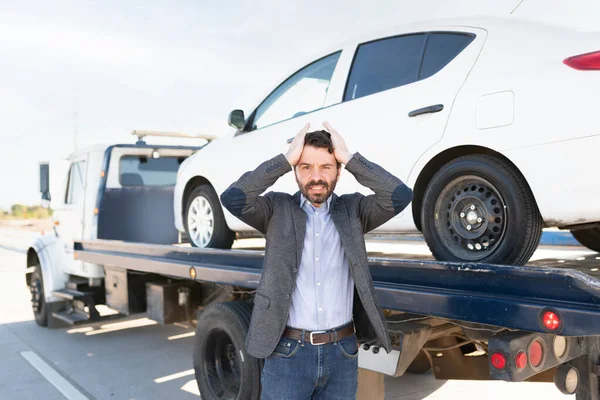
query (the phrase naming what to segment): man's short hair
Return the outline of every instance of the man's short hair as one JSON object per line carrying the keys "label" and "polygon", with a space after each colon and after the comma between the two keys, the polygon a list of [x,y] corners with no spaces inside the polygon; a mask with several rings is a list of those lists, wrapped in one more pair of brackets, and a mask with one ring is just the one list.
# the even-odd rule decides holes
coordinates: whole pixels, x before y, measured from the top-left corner
{"label": "man's short hair", "polygon": [[[319,131],[308,132],[305,137],[304,146],[311,146],[317,148],[325,148],[331,154],[333,154],[333,145],[331,139],[331,134],[324,130],[317,130]],[[337,162],[337,168],[341,168],[341,163]]]}

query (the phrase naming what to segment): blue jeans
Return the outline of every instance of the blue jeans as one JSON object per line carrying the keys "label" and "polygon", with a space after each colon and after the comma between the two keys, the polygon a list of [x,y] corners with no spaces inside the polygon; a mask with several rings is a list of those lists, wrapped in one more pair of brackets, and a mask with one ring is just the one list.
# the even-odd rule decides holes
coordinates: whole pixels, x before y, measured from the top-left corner
{"label": "blue jeans", "polygon": [[279,342],[273,354],[265,359],[261,377],[261,383],[262,387],[261,400],[342,400],[355,399],[358,387],[358,343],[354,334],[332,344],[312,345],[307,334],[304,341],[282,338]]}

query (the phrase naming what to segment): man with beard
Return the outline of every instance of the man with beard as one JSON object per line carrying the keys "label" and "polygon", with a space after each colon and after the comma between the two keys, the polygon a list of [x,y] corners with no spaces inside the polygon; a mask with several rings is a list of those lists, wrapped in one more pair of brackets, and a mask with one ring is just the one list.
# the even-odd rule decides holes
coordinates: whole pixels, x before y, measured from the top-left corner
{"label": "man with beard", "polygon": [[[308,133],[308,124],[294,138],[287,153],[279,155],[246,173],[221,195],[221,201],[230,212],[265,235],[266,245],[263,271],[254,300],[254,307],[246,342],[246,351],[252,356],[265,359],[261,380],[263,400],[324,399],[352,399],[356,398],[358,375],[358,343],[366,341],[377,344],[389,352],[391,347],[383,313],[377,302],[367,262],[364,235],[401,212],[412,200],[412,191],[400,180],[358,153],[350,154],[342,137],[326,122],[323,130]],[[341,163],[363,185],[375,192],[368,196],[357,193],[338,196],[333,193],[341,171]],[[280,177],[293,169],[300,191],[293,195],[274,192],[260,195]]]}

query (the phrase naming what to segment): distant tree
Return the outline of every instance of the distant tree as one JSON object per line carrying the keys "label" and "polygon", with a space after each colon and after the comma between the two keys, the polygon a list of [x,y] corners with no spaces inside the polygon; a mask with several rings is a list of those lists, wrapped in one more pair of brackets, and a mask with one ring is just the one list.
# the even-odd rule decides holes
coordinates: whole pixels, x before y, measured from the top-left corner
{"label": "distant tree", "polygon": [[20,204],[15,204],[10,208],[10,213],[5,211],[0,210],[0,219],[44,219],[49,218],[53,214],[52,210],[44,208],[40,206],[28,206]]}

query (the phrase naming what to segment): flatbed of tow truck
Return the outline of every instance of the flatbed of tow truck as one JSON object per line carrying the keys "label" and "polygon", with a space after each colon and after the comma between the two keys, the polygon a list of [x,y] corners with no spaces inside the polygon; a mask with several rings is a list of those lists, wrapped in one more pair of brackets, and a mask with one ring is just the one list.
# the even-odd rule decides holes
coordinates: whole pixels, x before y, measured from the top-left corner
{"label": "flatbed of tow truck", "polygon": [[[437,378],[448,379],[487,379],[557,381],[558,388],[566,391],[567,371],[578,365],[578,400],[597,399],[600,394],[597,381],[598,341],[600,334],[600,257],[593,255],[571,259],[540,259],[523,266],[439,262],[425,257],[404,258],[400,255],[370,253],[369,263],[378,299],[386,312],[394,350],[390,355],[365,342],[360,351],[361,367],[396,376],[419,367],[418,357],[425,354]],[[214,285],[233,296],[230,300],[249,303],[259,282],[264,254],[261,250],[231,250],[201,249],[178,245],[150,245],[107,240],[75,242],[75,257],[80,260],[136,273],[159,274],[179,282],[190,281],[203,285]],[[529,352],[533,342],[538,342],[544,353],[543,363],[524,367],[515,363],[513,352]],[[565,343],[564,353],[551,355],[557,339]],[[495,365],[493,355],[505,356],[502,367]],[[198,328],[202,323],[203,305],[197,316]],[[546,322],[548,314],[556,319],[552,325]]]}

